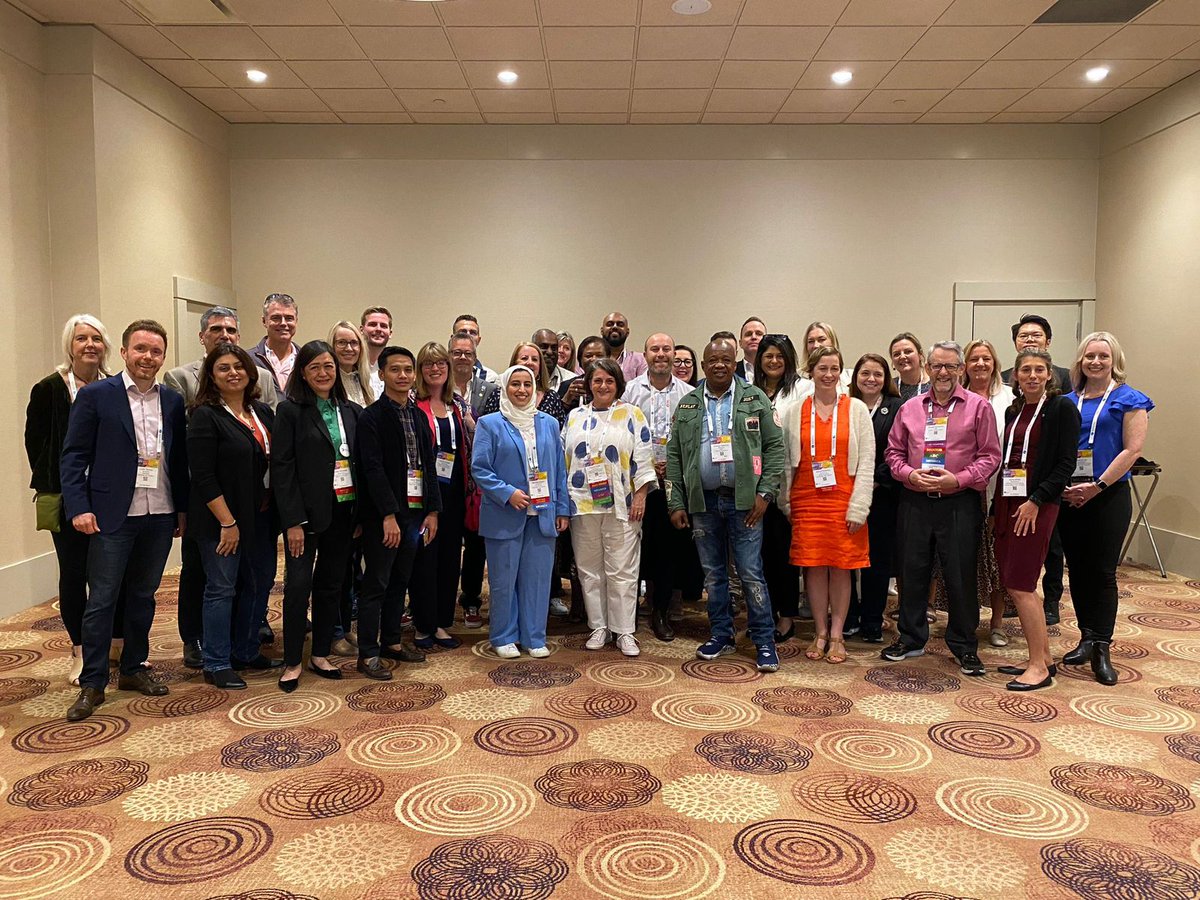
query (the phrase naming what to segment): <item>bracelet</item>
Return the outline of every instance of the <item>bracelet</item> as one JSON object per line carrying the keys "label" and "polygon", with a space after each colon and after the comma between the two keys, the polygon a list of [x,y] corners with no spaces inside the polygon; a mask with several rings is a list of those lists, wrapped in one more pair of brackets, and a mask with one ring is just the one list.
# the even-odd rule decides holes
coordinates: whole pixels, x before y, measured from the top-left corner
{"label": "bracelet", "polygon": [[225,529],[229,528],[236,527],[237,523],[236,520],[228,524],[220,524],[220,528]]}

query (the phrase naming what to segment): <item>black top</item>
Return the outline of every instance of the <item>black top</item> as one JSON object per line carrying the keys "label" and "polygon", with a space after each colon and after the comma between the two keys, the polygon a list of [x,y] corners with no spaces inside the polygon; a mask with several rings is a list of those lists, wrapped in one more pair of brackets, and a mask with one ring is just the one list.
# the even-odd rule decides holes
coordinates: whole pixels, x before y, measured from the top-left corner
{"label": "black top", "polygon": [[[356,455],[361,480],[358,487],[360,521],[378,524],[387,515],[395,515],[399,519],[442,510],[442,500],[436,473],[433,436],[424,412],[411,401],[401,410],[386,395],[370,405],[359,419],[359,438]],[[420,509],[409,508],[407,498],[408,449],[401,415],[409,415],[419,444],[418,453],[422,474],[424,506]]]}
{"label": "black top", "polygon": [[904,401],[899,397],[889,397],[883,396],[880,405],[872,414],[872,423],[874,431],[876,452],[874,480],[874,491],[882,490],[895,497],[901,486],[893,477],[889,466],[885,460],[890,431],[901,406]]}
{"label": "black top", "polygon": [[56,371],[32,386],[26,412],[25,447],[32,474],[30,487],[38,492],[61,493],[59,464],[71,407],[70,393],[62,376]]}
{"label": "black top", "polygon": [[[206,504],[222,495],[233,518],[239,524],[240,544],[248,548],[252,544],[255,530],[252,524],[268,492],[263,482],[268,469],[268,458],[252,431],[221,406],[202,405],[192,410],[187,431],[188,456],[192,480],[188,527],[190,535],[198,538],[220,540],[221,525]],[[253,401],[252,405],[270,440],[275,413],[265,404]]]}
{"label": "black top", "polygon": [[[1040,415],[1041,429],[1037,452],[1033,459],[1027,461],[1028,473],[1027,489],[1029,499],[1037,505],[1060,502],[1062,492],[1069,483],[1075,468],[1081,418],[1075,405],[1062,394],[1046,400]],[[1005,411],[1005,426],[1000,436],[1000,447],[1002,455],[1006,451],[1008,432],[1024,403],[1019,402]],[[1002,484],[997,484],[997,491],[1002,490]],[[1001,466],[1008,466],[1006,459]]]}
{"label": "black top", "polygon": [[[271,484],[283,530],[303,524],[310,533],[322,533],[328,528],[332,519],[334,499],[333,480],[336,452],[332,439],[316,404],[301,404],[285,399],[277,407],[272,435]],[[359,475],[354,466],[357,426],[362,407],[350,402],[343,402],[339,404],[346,433],[344,437],[351,450],[351,470],[356,489],[360,490]]]}
{"label": "black top", "polygon": [[[538,410],[554,417],[558,422],[560,429],[565,425],[568,412],[559,395],[553,389],[544,393],[542,401],[538,405]],[[492,391],[485,400],[479,413],[479,417],[500,411],[500,389]],[[576,379],[569,379],[561,384],[559,389],[565,396],[565,387]]]}

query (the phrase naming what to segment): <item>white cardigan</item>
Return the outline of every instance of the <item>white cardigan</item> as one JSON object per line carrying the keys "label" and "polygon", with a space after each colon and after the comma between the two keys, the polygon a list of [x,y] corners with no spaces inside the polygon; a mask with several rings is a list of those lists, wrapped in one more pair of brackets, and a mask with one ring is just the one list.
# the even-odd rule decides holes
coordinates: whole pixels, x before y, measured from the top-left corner
{"label": "white cardigan", "polygon": [[[847,520],[861,524],[866,522],[873,494],[873,480],[875,464],[875,440],[870,411],[861,400],[850,398],[850,425],[847,466],[854,482],[847,515]],[[793,478],[801,457],[801,441],[808,437],[800,435],[800,422],[804,401],[788,403],[780,413],[781,423],[784,434],[785,468],[777,504],[781,512],[790,517],[790,491]]]}

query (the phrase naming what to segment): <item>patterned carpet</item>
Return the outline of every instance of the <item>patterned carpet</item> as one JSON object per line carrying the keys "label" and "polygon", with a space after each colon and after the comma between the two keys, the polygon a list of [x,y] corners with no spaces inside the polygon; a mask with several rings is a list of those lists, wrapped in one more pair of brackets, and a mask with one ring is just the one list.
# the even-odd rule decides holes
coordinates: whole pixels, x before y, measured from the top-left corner
{"label": "patterned carpet", "polygon": [[[1121,685],[1103,689],[1081,670],[1063,670],[1053,689],[1021,696],[1003,691],[1005,676],[961,677],[939,639],[922,659],[883,665],[875,648],[852,642],[847,665],[805,661],[800,639],[781,646],[782,671],[763,677],[746,654],[705,662],[692,657],[706,620],[693,611],[671,645],[644,635],[640,659],[583,651],[581,627],[556,630],[549,660],[501,662],[476,632],[459,632],[471,645],[396,669],[397,681],[377,684],[354,674],[336,684],[306,675],[298,692],[283,696],[268,675],[252,675],[250,690],[225,694],[180,665],[169,582],[151,638],[152,662],[172,693],[157,699],[113,691],[98,715],[73,725],[62,718],[75,693],[64,684],[69,643],[51,604],[0,622],[0,898],[432,898],[527,900],[550,897],[677,898],[1046,898],[1195,900],[1200,885],[1200,583],[1126,568],[1114,655]],[[1015,619],[1008,649],[980,651],[988,667],[1023,658]],[[1063,625],[1051,631],[1056,656],[1078,637],[1067,607]]]}

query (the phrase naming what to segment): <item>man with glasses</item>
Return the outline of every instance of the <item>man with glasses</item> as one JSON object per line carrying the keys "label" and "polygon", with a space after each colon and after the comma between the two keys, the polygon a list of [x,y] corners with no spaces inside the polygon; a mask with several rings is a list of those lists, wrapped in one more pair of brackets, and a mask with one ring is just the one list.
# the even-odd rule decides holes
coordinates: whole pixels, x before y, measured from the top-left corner
{"label": "man with glasses", "polygon": [[980,496],[1000,462],[1000,449],[994,413],[988,400],[962,387],[963,350],[956,342],[944,341],[933,345],[926,368],[931,380],[931,391],[901,406],[891,430],[885,459],[894,477],[906,488],[901,497],[898,521],[902,573],[897,640],[881,652],[882,660],[897,661],[922,655],[930,634],[926,611],[935,553],[941,562],[949,603],[949,619],[944,639],[966,676],[982,676],[986,672],[977,654],[976,631],[979,619],[977,591],[977,556],[984,511]]}
{"label": "man with glasses", "polygon": [[[498,387],[478,375],[476,371],[476,353],[473,335],[466,330],[453,333],[448,343],[452,381],[456,402],[461,403],[460,411],[464,411],[464,424],[470,434],[474,432],[475,422],[486,399]],[[464,612],[464,624],[469,628],[481,628],[484,623],[481,613],[481,595],[485,557],[485,543],[476,530],[464,528],[463,535],[464,549],[461,574],[459,603]]]}
{"label": "man with glasses", "polygon": [[499,379],[498,373],[492,370],[482,363],[478,355],[478,348],[481,341],[481,332],[478,320],[473,314],[462,314],[455,319],[451,331],[452,335],[464,332],[470,336],[474,344],[476,356],[474,364],[475,374],[480,378],[492,384],[497,384]]}
{"label": "man with glasses", "polygon": [[266,333],[265,337],[250,351],[258,365],[272,372],[280,394],[284,394],[298,353],[298,347],[293,341],[298,325],[298,305],[290,295],[283,293],[271,293],[264,299],[262,320]]}

